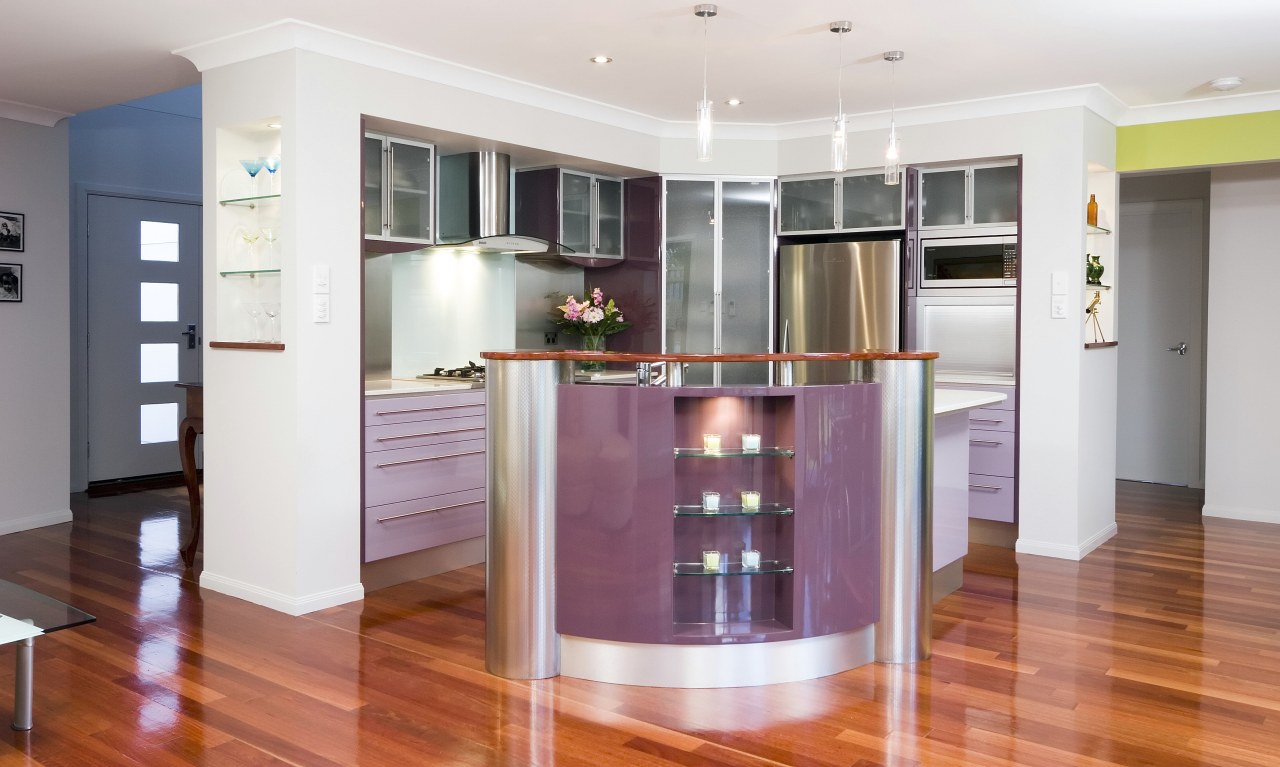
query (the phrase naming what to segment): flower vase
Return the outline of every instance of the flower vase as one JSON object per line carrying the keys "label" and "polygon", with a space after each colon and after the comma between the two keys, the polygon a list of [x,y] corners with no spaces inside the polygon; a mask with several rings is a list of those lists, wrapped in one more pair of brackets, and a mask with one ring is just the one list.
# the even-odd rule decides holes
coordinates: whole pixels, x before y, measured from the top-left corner
{"label": "flower vase", "polygon": [[[581,338],[581,347],[582,351],[593,352],[606,352],[606,347],[605,340],[606,336],[602,335],[583,335]],[[603,371],[606,364],[602,361],[583,361],[578,363],[578,371],[585,373],[590,373]]]}
{"label": "flower vase", "polygon": [[1101,285],[1101,278],[1105,268],[1101,263],[1098,256],[1087,254],[1086,261],[1086,283],[1089,285]]}

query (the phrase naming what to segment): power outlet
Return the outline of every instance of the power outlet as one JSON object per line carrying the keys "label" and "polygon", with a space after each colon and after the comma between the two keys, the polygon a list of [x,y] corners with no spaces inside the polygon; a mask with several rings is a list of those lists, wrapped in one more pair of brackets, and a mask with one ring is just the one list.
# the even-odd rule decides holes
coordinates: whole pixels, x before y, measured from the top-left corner
{"label": "power outlet", "polygon": [[546,345],[554,345],[557,343],[558,333],[555,331],[544,331],[544,341]]}

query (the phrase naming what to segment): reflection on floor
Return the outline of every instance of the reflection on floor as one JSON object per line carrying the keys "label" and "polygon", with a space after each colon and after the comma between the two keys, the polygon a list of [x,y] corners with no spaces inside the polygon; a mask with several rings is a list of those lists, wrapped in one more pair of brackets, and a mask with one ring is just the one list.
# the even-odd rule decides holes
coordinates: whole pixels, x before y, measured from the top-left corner
{"label": "reflection on floor", "polygon": [[[1280,529],[1262,524],[1200,519],[1196,492],[1121,482],[1118,536],[1080,563],[1017,555],[1003,548],[974,547],[961,590],[937,603],[933,659],[913,666],[871,666],[821,680],[751,689],[678,691],[614,686],[562,679],[517,684],[483,673],[483,569],[475,567],[374,592],[365,601],[294,618],[199,588],[176,554],[186,526],[186,498],[180,489],[98,499],[74,498],[74,523],[0,537],[0,575],[64,599],[99,616],[96,624],[38,639],[35,731],[0,735],[0,764],[593,765],[1116,765],[1275,764],[1280,734]],[[0,661],[0,689],[12,689],[12,664]],[[0,718],[10,716],[6,691],[0,694]]]}

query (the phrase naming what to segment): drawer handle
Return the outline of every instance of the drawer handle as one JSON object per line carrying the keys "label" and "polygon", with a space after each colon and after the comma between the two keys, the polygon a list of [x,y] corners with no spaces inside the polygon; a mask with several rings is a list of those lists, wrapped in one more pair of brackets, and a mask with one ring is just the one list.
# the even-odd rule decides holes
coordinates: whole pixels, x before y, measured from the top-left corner
{"label": "drawer handle", "polygon": [[985,490],[997,492],[1001,491],[1003,488],[996,486],[985,485],[975,484],[969,484],[969,489],[974,490]]}
{"label": "drawer handle", "polygon": [[438,507],[386,517],[381,517],[376,520],[378,523],[415,516],[423,514],[461,507],[484,503],[483,499],[475,501],[467,502]]}
{"label": "drawer handle", "polygon": [[978,418],[972,418],[971,416],[970,420],[971,422],[990,423],[997,424],[1004,423],[1004,419]]}
{"label": "drawer handle", "polygon": [[399,435],[375,438],[377,442],[381,442],[430,436],[438,434],[444,434],[457,433],[471,431],[483,431],[484,427],[473,427],[469,428],[464,428],[406,435]]}
{"label": "drawer handle", "polygon": [[980,440],[970,439],[969,441],[971,445],[977,444],[980,445],[984,445],[999,446],[1003,444],[1003,441],[995,440]]}
{"label": "drawer handle", "polygon": [[382,416],[398,414],[421,412],[425,412],[448,409],[456,409],[468,407],[478,407],[483,406],[483,403],[468,404],[444,406],[439,406],[381,411],[376,411],[376,416]]}
{"label": "drawer handle", "polygon": [[374,465],[377,468],[383,468],[436,460],[479,454],[484,454],[485,450],[472,451],[454,454],[427,457],[384,463]]}

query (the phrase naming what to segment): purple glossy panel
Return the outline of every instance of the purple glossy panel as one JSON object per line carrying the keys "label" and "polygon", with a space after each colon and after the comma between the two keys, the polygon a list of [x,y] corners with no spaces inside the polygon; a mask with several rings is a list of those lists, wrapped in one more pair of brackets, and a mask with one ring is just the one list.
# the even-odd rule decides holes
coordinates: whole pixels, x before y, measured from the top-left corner
{"label": "purple glossy panel", "polygon": [[797,431],[802,437],[797,447],[794,586],[797,636],[819,636],[849,630],[879,621],[880,533],[880,385],[879,384],[801,387],[797,400]]}
{"label": "purple glossy panel", "polygon": [[608,338],[608,350],[620,352],[661,352],[661,273],[659,255],[661,198],[661,179],[657,177],[643,177],[624,180],[624,262],[601,269],[585,270],[585,281],[588,288],[599,287],[609,296],[614,298],[633,327]]}
{"label": "purple glossy panel", "polygon": [[672,539],[672,446],[673,442],[671,390],[657,388],[571,385],[559,387],[556,544],[557,632],[576,636],[651,643],[667,641],[671,633]]}

